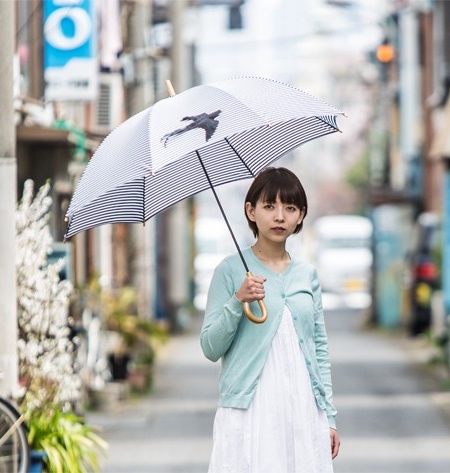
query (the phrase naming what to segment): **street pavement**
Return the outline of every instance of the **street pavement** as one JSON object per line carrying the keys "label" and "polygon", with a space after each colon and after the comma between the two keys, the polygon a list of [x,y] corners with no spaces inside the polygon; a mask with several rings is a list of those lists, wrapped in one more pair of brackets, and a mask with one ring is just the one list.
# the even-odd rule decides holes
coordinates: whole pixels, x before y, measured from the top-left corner
{"label": "street pavement", "polygon": [[[450,392],[443,390],[439,376],[426,364],[431,352],[422,340],[410,340],[404,337],[365,329],[361,311],[343,309],[326,311],[326,317],[331,351],[335,403],[338,410],[338,426],[342,443],[340,455],[334,462],[335,473],[450,473]],[[190,333],[172,337],[159,354],[153,391],[147,396],[121,403],[117,408],[88,414],[88,421],[102,428],[102,434],[109,444],[108,455],[104,462],[102,473],[206,473],[212,442],[212,429],[217,400],[217,382],[219,366],[203,358],[198,337],[200,319],[195,319]]]}

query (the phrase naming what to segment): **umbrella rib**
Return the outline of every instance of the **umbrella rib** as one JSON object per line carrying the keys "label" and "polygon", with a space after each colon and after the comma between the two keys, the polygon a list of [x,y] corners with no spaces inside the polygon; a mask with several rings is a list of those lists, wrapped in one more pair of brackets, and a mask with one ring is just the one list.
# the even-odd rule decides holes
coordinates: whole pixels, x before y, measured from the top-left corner
{"label": "umbrella rib", "polygon": [[146,222],[145,213],[145,200],[146,182],[146,177],[144,174],[143,179],[143,197],[142,201],[143,207],[143,224],[145,227],[145,220]]}
{"label": "umbrella rib", "polygon": [[212,191],[220,210],[227,226],[237,250],[246,271],[248,274],[249,269],[247,264],[243,256],[242,252],[236,239],[233,231],[222,206],[214,187],[208,174],[205,166],[201,158],[198,150],[195,151],[202,167],[204,173],[208,181],[210,187]]}
{"label": "umbrella rib", "polygon": [[[248,166],[246,162],[242,159],[240,155],[234,147],[226,137],[225,139],[224,139],[229,146],[236,155],[240,160],[245,167],[246,167],[250,174],[254,177],[254,174]],[[206,174],[206,171],[205,172]]]}
{"label": "umbrella rib", "polygon": [[321,116],[316,116],[317,119],[323,123],[327,125],[332,127],[332,128],[338,132],[342,132],[341,131],[337,126],[334,126],[335,121],[334,117],[330,117],[333,122],[333,124],[329,123],[325,120],[320,117]]}

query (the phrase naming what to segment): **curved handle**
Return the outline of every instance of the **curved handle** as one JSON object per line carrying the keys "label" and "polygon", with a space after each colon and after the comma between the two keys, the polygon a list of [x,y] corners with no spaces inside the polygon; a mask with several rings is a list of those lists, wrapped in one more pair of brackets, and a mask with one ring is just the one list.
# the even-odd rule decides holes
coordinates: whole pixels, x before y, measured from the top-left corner
{"label": "curved handle", "polygon": [[[257,317],[251,312],[250,305],[247,301],[243,303],[244,312],[248,319],[254,323],[260,324],[266,321],[268,315],[266,306],[263,300],[259,300],[258,303],[260,307],[262,313],[261,317]],[[246,272],[247,277],[251,276],[253,274],[250,272]]]}

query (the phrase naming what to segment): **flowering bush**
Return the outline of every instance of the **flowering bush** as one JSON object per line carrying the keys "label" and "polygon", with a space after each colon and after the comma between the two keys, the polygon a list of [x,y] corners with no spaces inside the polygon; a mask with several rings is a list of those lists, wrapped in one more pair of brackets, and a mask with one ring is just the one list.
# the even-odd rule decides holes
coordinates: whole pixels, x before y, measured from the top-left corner
{"label": "flowering bush", "polygon": [[49,228],[50,209],[52,201],[49,195],[50,187],[48,183],[41,187],[33,198],[34,184],[29,180],[25,183],[23,195],[16,212],[17,256],[16,260],[19,334],[18,339],[19,375],[24,387],[23,397],[20,403],[25,411],[42,410],[51,405],[66,408],[79,399],[81,391],[81,382],[74,364],[74,348],[69,336],[71,331],[68,325],[68,306],[73,287],[69,281],[61,281],[58,274],[62,267],[63,261],[53,264],[47,264],[47,258],[52,248],[53,241]]}
{"label": "flowering bush", "polygon": [[86,424],[83,419],[72,412],[74,405],[81,397],[81,380],[75,361],[75,348],[71,340],[68,322],[68,307],[73,288],[69,281],[60,280],[59,273],[62,268],[63,261],[50,265],[47,260],[52,248],[53,241],[49,227],[50,210],[52,203],[49,184],[42,186],[34,197],[34,183],[29,180],[25,183],[23,195],[16,212],[16,228],[17,254],[16,267],[17,273],[19,374],[23,390],[18,401],[28,426],[28,441],[32,449],[45,451],[46,472],[53,473],[99,471],[100,467],[98,454],[104,452],[107,445],[98,435],[93,427]]}

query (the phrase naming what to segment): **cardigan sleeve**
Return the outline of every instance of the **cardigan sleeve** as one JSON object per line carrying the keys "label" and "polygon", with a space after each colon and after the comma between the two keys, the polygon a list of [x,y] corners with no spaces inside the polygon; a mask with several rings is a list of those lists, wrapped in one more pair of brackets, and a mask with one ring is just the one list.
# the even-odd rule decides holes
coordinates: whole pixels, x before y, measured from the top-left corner
{"label": "cardigan sleeve", "polygon": [[313,294],[315,319],[314,332],[315,350],[321,378],[325,391],[326,411],[330,427],[336,428],[335,418],[337,412],[333,404],[331,369],[331,365],[329,356],[328,341],[325,325],[322,303],[322,294],[319,280],[316,269],[313,269],[312,276],[312,290]]}
{"label": "cardigan sleeve", "polygon": [[235,295],[235,289],[232,276],[232,270],[228,262],[224,260],[217,267],[214,272],[208,293],[205,315],[200,337],[201,346],[205,356],[212,361],[216,361],[224,355],[232,343],[242,317],[243,311],[243,305]]}

